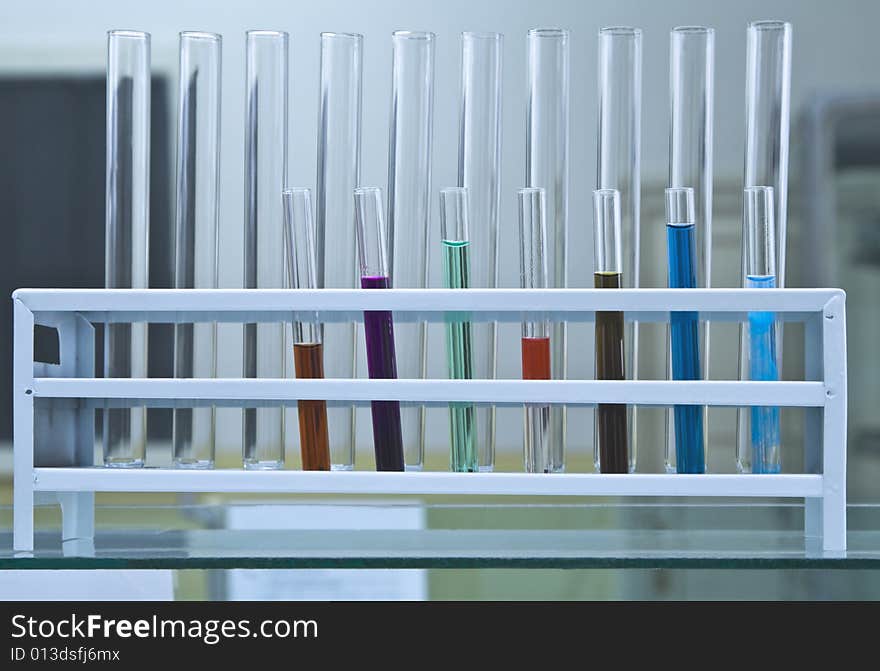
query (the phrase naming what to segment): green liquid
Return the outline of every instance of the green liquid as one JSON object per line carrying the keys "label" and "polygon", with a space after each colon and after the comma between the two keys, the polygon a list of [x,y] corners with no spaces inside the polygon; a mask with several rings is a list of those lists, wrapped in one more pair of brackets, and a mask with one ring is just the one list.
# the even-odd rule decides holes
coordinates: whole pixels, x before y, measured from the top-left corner
{"label": "green liquid", "polygon": [[[478,457],[475,437],[476,423],[475,406],[470,403],[449,403],[451,458],[450,466],[452,471],[461,472],[474,472],[478,470]],[[469,313],[446,313],[446,341],[449,375],[451,379],[473,379],[473,359]],[[443,266],[445,286],[452,289],[468,288],[469,284],[468,242],[448,241],[443,240]]]}

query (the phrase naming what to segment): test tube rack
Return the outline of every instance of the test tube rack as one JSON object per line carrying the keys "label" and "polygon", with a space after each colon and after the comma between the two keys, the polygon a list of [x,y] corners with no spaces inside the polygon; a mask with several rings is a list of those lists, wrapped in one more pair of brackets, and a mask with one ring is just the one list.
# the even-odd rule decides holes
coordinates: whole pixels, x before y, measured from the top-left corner
{"label": "test tube rack", "polygon": [[[362,495],[469,495],[669,497],[776,497],[805,500],[805,539],[817,539],[826,554],[846,551],[846,414],[847,410],[845,292],[835,289],[701,289],[395,290],[126,290],[21,289],[14,293],[14,551],[25,557],[34,551],[34,502],[53,501],[62,505],[62,540],[90,542],[94,535],[94,492],[211,492]],[[530,403],[581,405],[612,403],[667,407],[675,404],[804,407],[804,472],[776,474],[539,474],[517,473],[247,471],[240,469],[186,470],[166,468],[116,469],[94,465],[95,409],[108,407],[293,406],[299,398],[364,405],[373,400],[398,400],[444,406],[451,401],[514,406]],[[805,376],[803,381],[718,381],[474,380],[128,379],[95,377],[95,323],[281,322],[317,318],[323,322],[361,321],[364,310],[392,310],[396,321],[443,322],[446,312],[469,313],[473,321],[520,322],[537,317],[570,322],[593,322],[597,311],[624,311],[626,321],[668,322],[670,311],[698,311],[701,320],[743,322],[751,311],[775,312],[779,321],[804,323]],[[59,364],[34,360],[35,324],[58,329]]]}

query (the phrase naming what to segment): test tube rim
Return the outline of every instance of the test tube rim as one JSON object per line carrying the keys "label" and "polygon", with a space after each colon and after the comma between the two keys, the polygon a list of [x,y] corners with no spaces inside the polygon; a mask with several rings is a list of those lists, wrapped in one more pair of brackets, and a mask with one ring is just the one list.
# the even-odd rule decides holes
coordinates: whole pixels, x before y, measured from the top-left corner
{"label": "test tube rim", "polygon": [[378,192],[381,197],[381,187],[371,186],[362,186],[356,187],[353,191],[353,195],[365,195]]}
{"label": "test tube rim", "polygon": [[460,35],[462,40],[473,40],[498,42],[502,41],[504,36],[503,33],[497,32],[466,31],[462,31]]}
{"label": "test tube rim", "polygon": [[787,21],[775,19],[768,20],[760,20],[750,21],[748,24],[748,28],[760,31],[769,31],[790,30],[791,26],[791,23]]}
{"label": "test tube rim", "polygon": [[248,30],[245,32],[247,39],[256,38],[254,39],[263,38],[271,38],[276,39],[281,38],[285,40],[289,38],[289,34],[285,31],[259,29],[254,30]]}
{"label": "test tube rim", "polygon": [[132,39],[132,40],[149,42],[151,38],[151,34],[149,32],[126,29],[115,29],[107,31],[108,38],[127,39]]}
{"label": "test tube rim", "polygon": [[674,34],[691,35],[712,35],[715,33],[715,29],[711,27],[694,25],[675,26],[670,32]]}
{"label": "test tube rim", "polygon": [[337,39],[341,40],[359,42],[363,40],[363,34],[359,33],[347,32],[324,31],[320,33],[320,39]]}
{"label": "test tube rim", "polygon": [[609,27],[604,27],[599,30],[599,36],[629,37],[634,39],[641,38],[642,32],[641,28],[630,26],[607,26]]}
{"label": "test tube rim", "polygon": [[517,194],[528,195],[541,192],[545,192],[546,194],[546,189],[543,187],[537,187],[531,186],[533,187],[524,187],[517,189]]}
{"label": "test tube rim", "polygon": [[181,40],[187,39],[192,40],[201,40],[218,43],[222,41],[222,37],[220,34],[216,33],[201,31],[189,31],[185,30],[178,33]]}
{"label": "test tube rim", "polygon": [[565,28],[532,28],[528,30],[528,37],[550,38],[568,38],[570,34],[569,30]]}
{"label": "test tube rim", "polygon": [[428,31],[396,30],[392,32],[392,38],[395,39],[409,40],[432,41],[436,38],[436,33]]}
{"label": "test tube rim", "polygon": [[311,194],[311,189],[308,187],[287,187],[282,190],[282,196],[287,195],[300,195],[304,193]]}

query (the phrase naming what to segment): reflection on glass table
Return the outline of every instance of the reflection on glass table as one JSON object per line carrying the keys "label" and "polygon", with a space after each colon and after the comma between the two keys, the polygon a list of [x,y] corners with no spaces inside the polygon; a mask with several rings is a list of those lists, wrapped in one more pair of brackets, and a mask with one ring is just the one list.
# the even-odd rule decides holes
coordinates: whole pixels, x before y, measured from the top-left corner
{"label": "reflection on glass table", "polygon": [[[726,568],[795,569],[799,568],[880,569],[880,505],[849,506],[849,551],[843,556],[823,554],[817,544],[803,543],[803,506],[788,503],[674,504],[479,503],[471,505],[430,499],[391,503],[377,499],[356,503],[317,498],[295,504],[281,500],[210,501],[159,505],[98,505],[96,514],[99,529],[93,545],[74,541],[61,544],[57,508],[38,508],[35,553],[29,557],[14,557],[10,530],[11,508],[0,508],[0,568],[446,568]],[[357,510],[350,523],[339,522],[342,509]],[[332,517],[334,529],[323,523]]]}

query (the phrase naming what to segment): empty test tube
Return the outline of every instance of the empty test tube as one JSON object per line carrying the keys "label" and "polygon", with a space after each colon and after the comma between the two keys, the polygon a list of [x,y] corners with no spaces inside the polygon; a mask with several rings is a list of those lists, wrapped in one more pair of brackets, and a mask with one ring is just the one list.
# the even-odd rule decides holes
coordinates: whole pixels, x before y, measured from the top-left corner
{"label": "empty test tube", "polygon": [[[176,181],[175,288],[211,289],[218,287],[219,146],[220,126],[221,56],[221,36],[212,33],[182,32],[179,39],[179,72]],[[215,460],[215,408],[175,408],[173,416],[173,462],[177,468],[212,468]],[[216,323],[175,324],[174,368],[177,378],[212,378],[216,376]]]}
{"label": "empty test tube", "polygon": [[[106,288],[148,288],[150,161],[150,35],[144,32],[116,30],[108,32],[107,70],[105,283]],[[105,467],[143,467],[146,450],[146,408],[108,408],[103,408],[103,449]],[[104,329],[104,373],[106,377],[126,377],[143,378],[147,376],[147,323],[115,324],[106,323]]]}

